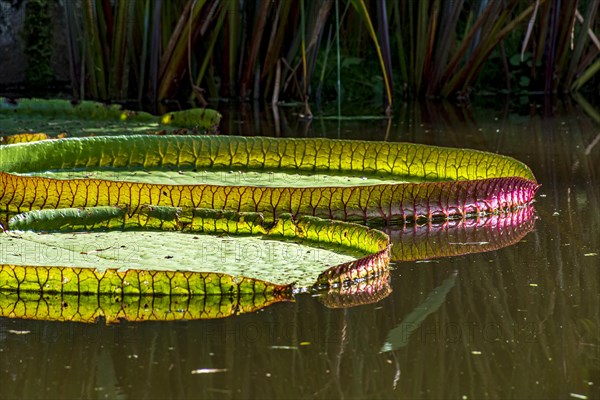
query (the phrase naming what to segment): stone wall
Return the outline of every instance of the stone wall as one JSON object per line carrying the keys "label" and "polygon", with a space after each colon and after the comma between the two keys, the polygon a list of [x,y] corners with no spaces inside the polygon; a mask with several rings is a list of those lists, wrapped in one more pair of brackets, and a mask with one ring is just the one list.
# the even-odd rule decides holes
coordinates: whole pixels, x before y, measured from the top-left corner
{"label": "stone wall", "polygon": [[[23,40],[21,36],[25,19],[25,11],[28,0],[0,0],[0,88],[24,85],[26,80],[26,73],[27,61],[23,51]],[[53,38],[51,64],[55,81],[64,82],[70,80],[65,15],[63,5],[64,1],[73,1],[71,0],[47,0],[50,4],[50,13],[53,24]]]}

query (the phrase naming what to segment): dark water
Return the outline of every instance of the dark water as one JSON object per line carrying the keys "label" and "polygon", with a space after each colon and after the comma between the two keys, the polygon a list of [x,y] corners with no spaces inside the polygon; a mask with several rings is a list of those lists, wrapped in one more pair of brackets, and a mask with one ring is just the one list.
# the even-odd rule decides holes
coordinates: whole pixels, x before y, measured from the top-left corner
{"label": "dark water", "polygon": [[322,299],[300,294],[294,302],[276,304],[258,312],[218,320],[97,324],[0,319],[0,398],[406,398],[564,398],[600,398],[600,121],[592,119],[578,104],[557,102],[498,110],[427,105],[403,108],[389,126],[386,120],[341,121],[316,119],[309,123],[299,120],[290,110],[280,110],[278,123],[270,109],[263,113],[249,109],[225,114],[221,133],[256,135],[309,136],[414,142],[486,150],[515,157],[530,165],[542,186],[537,196],[535,226],[519,243],[495,251],[437,259],[426,262],[399,262],[391,273],[391,294],[378,302],[344,308],[329,308]]}

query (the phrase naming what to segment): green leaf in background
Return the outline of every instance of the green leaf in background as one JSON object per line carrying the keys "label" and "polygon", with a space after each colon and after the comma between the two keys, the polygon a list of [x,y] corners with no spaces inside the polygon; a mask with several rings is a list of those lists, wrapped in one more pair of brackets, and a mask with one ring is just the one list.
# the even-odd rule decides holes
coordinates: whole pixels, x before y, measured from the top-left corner
{"label": "green leaf in background", "polygon": [[170,132],[183,129],[193,133],[211,133],[217,131],[221,116],[217,111],[209,109],[193,109],[168,113],[162,116],[155,116],[145,112],[126,110],[117,105],[110,105],[89,101],[83,101],[76,105],[66,100],[20,99],[15,103],[0,97],[0,135],[10,135],[30,132],[53,134],[66,133],[70,136],[78,136],[145,133]]}

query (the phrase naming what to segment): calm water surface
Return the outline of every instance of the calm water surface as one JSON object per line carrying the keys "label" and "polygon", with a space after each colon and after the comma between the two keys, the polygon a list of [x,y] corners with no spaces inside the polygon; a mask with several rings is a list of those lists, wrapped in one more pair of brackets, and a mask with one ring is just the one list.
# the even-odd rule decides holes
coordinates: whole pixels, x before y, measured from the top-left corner
{"label": "calm water surface", "polygon": [[[415,142],[456,147],[468,147],[510,155],[530,165],[541,185],[531,226],[519,234],[520,242],[494,251],[421,261],[395,262],[390,281],[391,293],[361,297],[362,306],[303,295],[294,302],[275,304],[258,312],[217,320],[104,324],[37,321],[0,318],[0,398],[104,398],[115,399],[164,398],[438,398],[468,399],[483,398],[600,398],[600,122],[592,120],[577,104],[531,105],[523,109],[454,108],[434,105],[402,108],[389,126],[386,120],[341,121],[316,119],[307,124],[288,110],[256,112],[251,109],[223,113],[222,134],[342,138]],[[458,235],[448,240],[458,246],[485,247],[486,241]],[[509,233],[492,225],[491,234],[501,239]],[[431,246],[435,246],[437,235],[424,233]]]}

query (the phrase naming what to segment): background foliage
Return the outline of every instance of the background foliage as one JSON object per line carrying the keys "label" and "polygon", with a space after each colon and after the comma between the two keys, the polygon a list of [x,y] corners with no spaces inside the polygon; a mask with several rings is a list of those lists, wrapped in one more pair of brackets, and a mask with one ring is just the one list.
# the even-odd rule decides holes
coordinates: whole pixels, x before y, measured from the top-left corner
{"label": "background foliage", "polygon": [[82,0],[61,2],[67,19],[71,81],[75,97],[105,100],[136,100],[194,99],[203,105],[210,98],[262,99],[269,102],[303,101],[309,114],[309,102],[324,103],[333,99],[381,103],[388,109],[396,98],[444,97],[466,99],[473,90],[490,91],[561,93],[585,89],[598,92],[600,52],[598,7],[600,0],[561,1],[557,0],[420,0],[314,0],[192,0],[137,0],[131,1]]}

